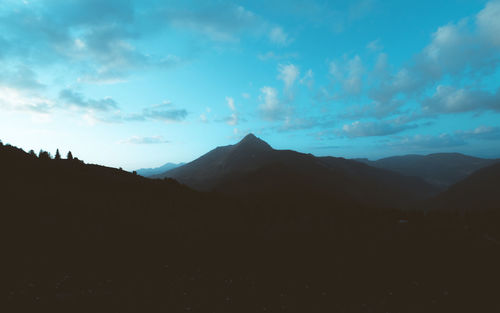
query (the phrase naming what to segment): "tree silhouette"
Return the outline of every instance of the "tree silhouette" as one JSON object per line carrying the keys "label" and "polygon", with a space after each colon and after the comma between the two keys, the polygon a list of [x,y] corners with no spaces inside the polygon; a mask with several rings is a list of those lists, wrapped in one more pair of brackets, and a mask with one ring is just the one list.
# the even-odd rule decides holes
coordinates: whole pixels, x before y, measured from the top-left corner
{"label": "tree silhouette", "polygon": [[31,157],[35,157],[36,158],[37,157],[36,154],[32,148],[29,152],[29,154]]}
{"label": "tree silhouette", "polygon": [[55,158],[55,160],[61,160],[61,156],[58,148],[56,151]]}
{"label": "tree silhouette", "polygon": [[67,159],[69,160],[73,160],[73,156],[70,150],[67,154]]}
{"label": "tree silhouette", "polygon": [[46,151],[40,150],[39,155],[39,159],[46,160],[50,160],[51,158],[51,157],[50,153]]}

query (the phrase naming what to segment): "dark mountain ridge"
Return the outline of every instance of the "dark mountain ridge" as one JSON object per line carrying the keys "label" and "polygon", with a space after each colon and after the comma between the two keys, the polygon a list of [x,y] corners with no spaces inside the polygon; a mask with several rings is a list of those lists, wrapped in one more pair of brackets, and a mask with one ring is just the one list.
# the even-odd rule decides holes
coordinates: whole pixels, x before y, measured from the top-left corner
{"label": "dark mountain ridge", "polygon": [[455,184],[445,191],[437,196],[433,201],[434,209],[438,208],[441,209],[454,210],[461,213],[479,211],[493,211],[500,212],[500,162],[486,167],[482,168],[472,174],[463,180]]}
{"label": "dark mountain ridge", "polygon": [[159,167],[153,168],[144,168],[138,169],[136,170],[137,174],[138,174],[144,177],[148,177],[160,174],[172,169],[180,166],[184,164],[185,163],[171,163],[169,162]]}
{"label": "dark mountain ridge", "polygon": [[409,177],[385,170],[368,166],[359,162],[342,158],[326,157],[318,157],[289,150],[275,150],[269,144],[250,133],[236,144],[216,148],[197,159],[180,167],[176,168],[156,177],[168,177],[173,178],[186,185],[198,190],[210,191],[214,190],[222,193],[236,195],[264,195],[276,192],[287,193],[292,197],[300,197],[301,193],[328,196],[334,201],[339,201],[343,203],[354,203],[379,207],[396,207],[405,206],[435,194],[436,190],[429,184],[416,177]]}
{"label": "dark mountain ridge", "polygon": [[[317,174],[330,186],[330,180],[350,186],[363,183],[353,180],[359,170],[370,181],[368,170],[380,184],[379,174],[388,172],[355,162],[334,158],[320,158],[291,151],[276,152],[286,161],[271,163],[244,174],[244,181],[255,187],[251,179],[278,192],[268,193],[270,201],[254,202],[245,197],[222,196],[194,191],[171,180],[151,180],[118,169],[86,164],[77,160],[41,158],[11,146],[0,144],[0,182],[2,249],[4,269],[1,291],[9,312],[229,312],[285,311],[296,312],[427,312],[490,311],[498,306],[495,284],[499,281],[499,215],[480,213],[466,220],[449,211],[429,212],[363,208],[348,202],[342,204],[308,198],[319,195],[297,191],[296,185],[303,189],[310,178]],[[240,159],[236,148],[227,164],[258,160],[259,152]],[[287,187],[299,195],[292,202]],[[273,188],[275,180],[268,177],[280,176],[280,184]],[[260,143],[261,150],[270,150]],[[368,181],[369,188],[377,187]]]}
{"label": "dark mountain ridge", "polygon": [[493,164],[499,161],[498,159],[486,159],[469,156],[458,153],[437,153],[426,155],[412,155],[396,156],[380,159],[375,161],[371,161],[367,159],[355,159],[371,166],[393,171],[397,172],[404,175],[419,177],[440,189],[443,190],[462,180],[475,171]]}

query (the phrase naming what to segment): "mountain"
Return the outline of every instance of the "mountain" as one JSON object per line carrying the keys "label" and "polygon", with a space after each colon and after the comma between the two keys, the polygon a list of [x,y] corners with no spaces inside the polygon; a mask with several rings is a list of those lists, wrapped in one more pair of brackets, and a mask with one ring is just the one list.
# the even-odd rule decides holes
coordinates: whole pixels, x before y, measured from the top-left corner
{"label": "mountain", "polygon": [[[226,157],[222,165],[233,169],[247,164],[248,172],[230,176],[226,181],[226,188],[256,188],[255,183],[270,191],[265,202],[254,203],[249,198],[197,192],[172,180],[148,179],[122,170],[90,164],[77,160],[53,160],[47,155],[41,158],[0,142],[0,228],[2,232],[2,282],[3,302],[15,312],[229,312],[283,311],[296,312],[489,312],[498,307],[495,285],[500,278],[499,227],[494,215],[476,215],[467,222],[446,211],[434,216],[431,212],[357,208],[347,201],[343,207],[330,202],[315,202],[316,194],[303,191],[308,189],[338,190],[337,195],[357,187],[361,196],[371,196],[366,189],[372,188],[383,196],[397,197],[400,188],[388,196],[386,186],[405,185],[401,175],[340,158],[320,158],[291,151],[278,151],[250,136],[246,142],[218,153]],[[257,166],[263,160],[273,160]],[[418,184],[418,179],[406,178]],[[496,169],[492,178],[498,177]]]}
{"label": "mountain", "polygon": [[153,168],[143,168],[136,170],[137,174],[142,175],[140,176],[147,177],[157,175],[180,166],[184,165],[186,163],[167,163],[159,167]]}
{"label": "mountain", "polygon": [[283,194],[285,198],[304,198],[307,194],[343,203],[359,204],[371,206],[401,206],[433,195],[436,191],[434,187],[419,178],[405,176],[394,172],[368,166],[356,161],[331,157],[318,157],[289,150],[276,150],[264,141],[250,133],[236,144],[216,148],[196,160],[157,176],[158,178],[169,177],[198,190],[209,191],[213,190],[230,195],[264,195],[268,197],[273,194]]}
{"label": "mountain", "polygon": [[452,185],[460,181],[479,169],[489,166],[499,161],[498,159],[486,159],[469,156],[457,153],[437,153],[426,155],[413,155],[397,156],[380,159],[376,161],[371,161],[367,159],[356,159],[356,160],[372,166],[397,172],[409,176],[414,176],[422,178],[427,182],[443,190]]}
{"label": "mountain", "polygon": [[445,191],[437,196],[434,200],[434,205],[439,208],[457,210],[461,212],[466,212],[495,210],[500,213],[500,163],[495,164],[485,167],[475,172],[463,180],[455,184]]}

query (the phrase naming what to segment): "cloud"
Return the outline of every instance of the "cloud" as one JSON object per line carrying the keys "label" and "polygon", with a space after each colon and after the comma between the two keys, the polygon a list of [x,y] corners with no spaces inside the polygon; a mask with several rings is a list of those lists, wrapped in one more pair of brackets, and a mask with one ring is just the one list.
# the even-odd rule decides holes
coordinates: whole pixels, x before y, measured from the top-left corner
{"label": "cloud", "polygon": [[457,137],[465,139],[469,139],[490,140],[500,140],[500,127],[485,126],[483,125],[472,130],[466,131],[457,131],[455,134]]}
{"label": "cloud", "polygon": [[175,27],[183,29],[188,29],[203,34],[216,41],[239,41],[238,35],[245,31],[252,32],[262,27],[263,22],[257,15],[241,6],[223,3],[207,5],[198,6],[198,9],[190,9],[167,7],[160,9],[160,17]]}
{"label": "cloud", "polygon": [[389,135],[401,132],[406,130],[418,127],[416,126],[418,125],[405,123],[404,121],[397,119],[392,120],[372,121],[365,122],[356,121],[350,124],[345,124],[342,128],[340,134],[347,137],[352,138],[360,137],[381,136]]}
{"label": "cloud", "polygon": [[485,38],[485,40],[491,42],[495,46],[500,46],[500,37],[497,35],[500,34],[500,1],[491,1],[486,4],[485,8],[478,13],[477,18],[477,24],[480,32]]}
{"label": "cloud", "polygon": [[45,88],[46,86],[39,81],[35,72],[30,68],[24,65],[20,65],[13,70],[9,70],[6,66],[0,74],[0,84],[14,88],[18,89],[27,90],[40,90]]}
{"label": "cloud", "polygon": [[234,102],[234,99],[231,97],[226,97],[226,100],[227,104],[231,111],[235,111],[236,110]]}
{"label": "cloud", "polygon": [[72,1],[42,1],[32,2],[28,5],[9,7],[0,14],[0,31],[10,36],[0,39],[0,46],[8,48],[2,50],[3,57],[24,64],[35,64],[41,66],[46,66],[56,63],[60,65],[65,61],[70,62],[72,70],[82,71],[81,81],[102,82],[122,82],[132,69],[168,68],[179,63],[179,59],[171,56],[163,57],[169,53],[164,53],[160,56],[142,52],[134,46],[133,42],[154,33],[152,25],[155,21],[151,17],[151,12],[155,12],[154,5],[147,9],[138,9],[138,4],[131,1],[111,0],[107,1],[87,0],[74,0]]}
{"label": "cloud", "polygon": [[186,119],[188,112],[184,109],[176,109],[172,108],[170,103],[163,104],[152,106],[153,107],[143,109],[142,114],[138,115],[138,119],[148,119],[170,123],[171,122],[180,122]]}
{"label": "cloud", "polygon": [[117,103],[113,99],[109,97],[97,100],[93,99],[85,99],[83,94],[74,91],[70,89],[62,89],[59,94],[59,98],[68,105],[83,109],[91,110],[104,111],[108,111],[112,109],[117,109],[118,107]]}
{"label": "cloud", "polygon": [[[452,83],[458,83],[466,81],[472,81],[479,85],[498,69],[500,60],[498,32],[500,16],[500,1],[490,1],[474,18],[467,18],[438,27],[431,35],[430,42],[411,59],[405,62],[403,66],[395,70],[390,69],[387,55],[382,53],[378,55],[374,68],[368,75],[371,85],[367,95],[378,108],[391,107],[397,103],[403,105],[410,100],[417,100],[422,97],[428,92],[429,88],[438,90],[433,97],[422,102],[422,109],[428,114],[439,114],[449,112],[471,111],[477,108],[484,110],[484,106],[477,102],[489,103],[488,108],[495,108],[491,103],[492,95],[488,96],[487,91],[475,90],[464,87],[442,87],[442,79],[451,78]],[[332,64],[329,71],[336,79],[344,84],[347,79],[346,70],[337,64]],[[351,82],[351,89],[358,90],[361,82],[360,76],[353,75]],[[368,45],[368,49],[377,47],[375,41]],[[383,112],[379,110],[373,110],[376,115]],[[480,100],[473,101],[472,97],[479,97]],[[386,114],[391,114],[391,110],[386,110]]]}
{"label": "cloud", "polygon": [[368,47],[366,48],[372,52],[377,52],[383,50],[383,47],[380,41],[380,39],[376,39],[368,43],[366,47]]}
{"label": "cloud", "polygon": [[305,74],[300,80],[299,83],[305,85],[309,88],[311,89],[313,87],[314,83],[314,72],[310,68]]}
{"label": "cloud", "polygon": [[124,113],[120,111],[115,112],[103,121],[110,122],[117,122],[115,123],[131,122],[158,121],[168,123],[182,122],[187,118],[188,112],[184,109],[176,109],[170,101],[165,101],[161,104],[158,104],[142,109],[142,111],[138,113]]}
{"label": "cloud", "polygon": [[248,93],[242,93],[241,96],[245,99],[250,99],[251,97],[252,96]]}
{"label": "cloud", "polygon": [[438,85],[433,95],[429,98],[422,100],[422,108],[424,112],[428,114],[449,113],[455,113],[471,111],[478,111],[487,110],[500,111],[500,89],[493,93],[481,90],[476,90],[465,88],[457,88],[449,86]]}
{"label": "cloud", "polygon": [[361,19],[365,17],[371,12],[372,12],[374,5],[376,1],[374,0],[358,0],[360,1],[356,1],[352,2],[348,10],[350,20],[353,21]]}
{"label": "cloud", "polygon": [[218,120],[227,123],[229,125],[234,126],[238,124],[239,120],[239,118],[237,114],[235,113],[231,113],[231,115],[220,120]]}
{"label": "cloud", "polygon": [[346,60],[347,62],[346,66],[341,66],[338,62],[332,61],[329,65],[329,72],[337,82],[341,84],[342,90],[341,95],[356,95],[360,94],[363,88],[363,80],[364,68],[360,56],[356,54],[353,58]]}
{"label": "cloud", "polygon": [[134,136],[124,140],[123,140],[118,143],[125,144],[160,144],[169,143],[169,141],[164,139],[162,136],[156,136],[144,137],[138,136]]}
{"label": "cloud", "polygon": [[269,38],[271,42],[277,45],[282,46],[288,46],[293,40],[294,39],[290,38],[288,34],[284,31],[282,27],[276,26],[278,27],[273,27],[269,32]]}
{"label": "cloud", "polygon": [[368,105],[361,106],[355,105],[351,106],[343,113],[339,115],[341,118],[350,119],[357,119],[365,117],[370,117],[381,118],[393,115],[400,114],[399,108],[401,107],[404,102],[400,100],[393,99],[387,102],[374,101]]}
{"label": "cloud", "polygon": [[294,53],[276,54],[276,53],[272,51],[268,51],[268,52],[262,54],[258,54],[257,56],[259,60],[263,61],[274,60],[293,59],[297,58],[298,57],[298,53]]}
{"label": "cloud", "polygon": [[28,92],[9,87],[3,86],[0,85],[0,108],[8,110],[13,110],[26,111],[41,114],[45,114],[50,113],[55,106],[54,102],[49,99],[32,92]]}
{"label": "cloud", "polygon": [[299,130],[318,128],[328,128],[333,126],[335,122],[331,118],[327,116],[313,117],[295,117],[287,116],[284,122],[281,126],[277,127],[277,131],[281,132]]}
{"label": "cloud", "polygon": [[200,121],[204,123],[207,123],[208,121],[208,119],[205,113],[201,113],[199,117],[200,117]]}
{"label": "cloud", "polygon": [[446,133],[439,135],[424,135],[416,134],[418,135],[400,137],[396,140],[388,143],[388,146],[394,147],[398,147],[406,149],[441,149],[449,147],[453,147],[465,145],[467,143],[462,139],[457,137]]}
{"label": "cloud", "polygon": [[232,113],[228,116],[220,119],[217,119],[216,122],[223,122],[228,124],[229,125],[234,126],[238,124],[240,120],[239,114],[237,113],[236,106],[234,100],[234,98],[230,97],[226,97],[225,99],[228,107]]}
{"label": "cloud", "polygon": [[278,96],[278,91],[274,88],[267,86],[265,86],[260,89],[259,101],[260,100],[259,110],[262,116],[265,120],[272,121],[281,120],[285,119],[287,111],[283,104],[280,100]]}
{"label": "cloud", "polygon": [[409,136],[394,137],[394,140],[388,142],[387,145],[392,147],[401,148],[407,150],[431,149],[440,150],[444,148],[461,146],[466,145],[472,140],[479,140],[500,141],[500,127],[484,126],[485,125],[474,128],[476,129],[462,131],[460,130],[453,133],[443,133],[439,135],[422,135],[420,134]]}
{"label": "cloud", "polygon": [[288,92],[291,90],[296,80],[299,76],[300,72],[297,66],[293,64],[284,65],[280,64],[278,67],[279,75],[278,74],[278,79],[282,80],[285,84],[285,91]]}

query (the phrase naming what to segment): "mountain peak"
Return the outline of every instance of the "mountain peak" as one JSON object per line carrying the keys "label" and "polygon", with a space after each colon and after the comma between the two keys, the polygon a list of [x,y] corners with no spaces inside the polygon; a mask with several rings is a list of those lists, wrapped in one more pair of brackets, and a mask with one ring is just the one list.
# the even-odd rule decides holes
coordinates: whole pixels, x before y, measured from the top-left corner
{"label": "mountain peak", "polygon": [[241,141],[236,144],[237,147],[247,147],[253,149],[272,149],[272,148],[268,143],[257,137],[252,133],[250,133],[244,137]]}

